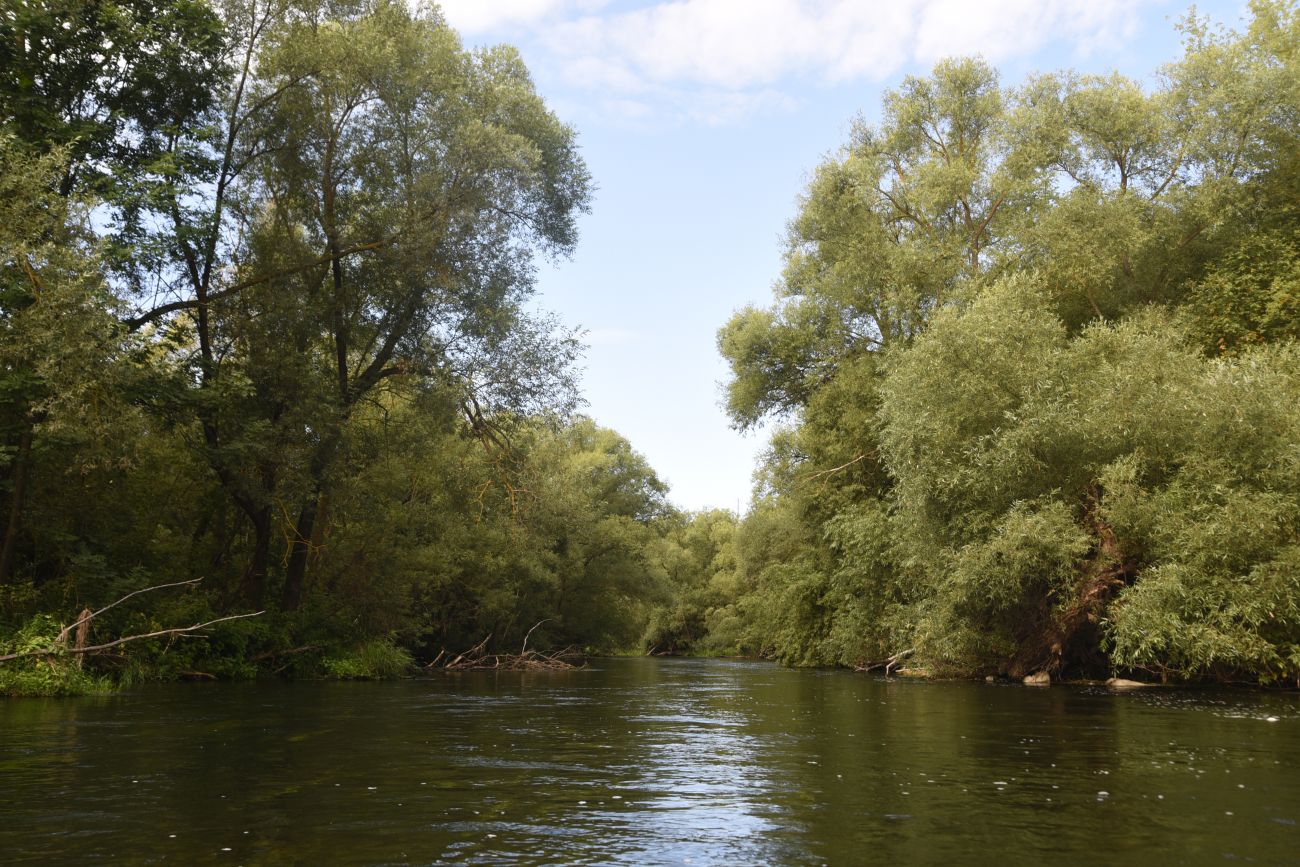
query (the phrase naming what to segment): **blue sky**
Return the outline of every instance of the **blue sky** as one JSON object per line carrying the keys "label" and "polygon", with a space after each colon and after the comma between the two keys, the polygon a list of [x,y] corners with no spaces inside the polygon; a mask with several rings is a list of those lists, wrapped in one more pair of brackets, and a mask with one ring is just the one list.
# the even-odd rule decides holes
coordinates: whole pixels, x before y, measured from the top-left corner
{"label": "blue sky", "polygon": [[[767,442],[766,430],[744,435],[732,430],[719,402],[727,367],[716,351],[715,333],[733,312],[748,303],[766,305],[781,268],[782,234],[813,167],[845,142],[853,117],[877,118],[881,95],[908,74],[925,74],[943,56],[980,54],[999,68],[1005,84],[1018,84],[1028,72],[1064,69],[1122,73],[1151,85],[1160,66],[1180,53],[1175,23],[1189,7],[1169,0],[768,0],[442,0],[443,12],[469,45],[509,43],[519,47],[549,105],[576,130],[598,190],[573,260],[540,268],[539,305],[588,330],[584,386],[590,416],[625,435],[671,486],[671,499],[682,508],[746,508],[755,461]],[[1232,25],[1241,20],[1243,1],[1198,2],[1198,13]]]}

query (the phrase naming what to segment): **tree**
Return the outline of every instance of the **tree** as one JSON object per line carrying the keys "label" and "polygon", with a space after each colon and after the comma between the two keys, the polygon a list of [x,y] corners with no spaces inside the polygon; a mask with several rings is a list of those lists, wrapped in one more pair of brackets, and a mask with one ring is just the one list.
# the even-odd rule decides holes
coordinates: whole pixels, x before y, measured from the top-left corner
{"label": "tree", "polygon": [[[104,315],[113,305],[105,289],[109,271],[130,279],[135,262],[151,257],[146,215],[159,178],[183,170],[166,152],[202,122],[220,71],[214,62],[221,45],[220,22],[205,3],[97,2],[68,1],[53,3],[17,3],[0,18],[0,126],[5,192],[12,209],[4,240],[7,266],[19,274],[6,285],[3,307],[11,338],[3,450],[11,455],[4,541],[0,556],[0,583],[10,577],[36,451],[36,428],[50,432],[49,400],[70,408],[94,377],[82,376],[77,386],[55,370],[61,365],[91,372],[122,337],[112,317]],[[110,226],[111,243],[93,249],[86,214],[91,205],[99,209],[98,224]],[[59,326],[52,310],[65,316]]]}
{"label": "tree", "polygon": [[113,215],[114,253],[129,259],[148,252],[146,215],[158,206],[152,195],[169,176],[191,173],[196,154],[191,143],[204,136],[204,123],[225,70],[219,61],[224,41],[222,21],[204,0],[161,2],[157,0],[55,0],[51,2],[16,2],[0,18],[0,132],[14,136],[19,148],[33,155],[64,153],[63,170],[51,180],[60,196],[89,192]]}
{"label": "tree", "polygon": [[0,549],[0,585],[12,579],[39,446],[37,433],[91,440],[96,411],[121,383],[113,366],[123,348],[121,331],[112,314],[101,261],[87,224],[86,207],[52,193],[52,180],[66,171],[66,154],[57,150],[43,156],[25,155],[12,137],[0,138],[0,429],[3,433],[4,529]]}
{"label": "tree", "polygon": [[[570,131],[545,109],[516,53],[504,47],[469,55],[435,12],[415,16],[402,3],[374,2],[289,12],[279,21],[274,6],[237,7],[242,46],[225,111],[225,142],[209,197],[179,186],[172,188],[180,297],[142,312],[133,325],[169,318],[197,342],[195,401],[213,470],[251,522],[255,543],[243,583],[254,600],[264,593],[277,500],[284,492],[299,501],[292,522],[282,605],[291,611],[300,605],[313,533],[330,484],[343,431],[355,408],[394,378],[426,376],[465,383],[467,407],[511,400],[516,410],[564,382],[574,341],[526,321],[519,311],[531,289],[533,252],[562,256],[576,242],[574,216],[586,206],[590,185]],[[532,333],[557,352],[509,387],[472,382],[471,371],[507,370],[497,357],[521,350],[520,332]]]}
{"label": "tree", "polygon": [[[1292,3],[1260,0],[1244,33],[1217,31],[1195,18],[1184,24],[1188,50],[1152,92],[1121,76],[1044,75],[1007,90],[979,62],[953,61],[887,95],[879,129],[858,128],[850,145],[818,169],[791,229],[784,276],[773,307],[741,311],[720,333],[719,346],[732,365],[728,410],[741,428],[773,415],[785,419],[764,462],[754,509],[739,531],[746,585],[735,608],[764,653],[795,663],[855,665],[913,651],[921,664],[952,671],[1099,671],[1114,663],[1187,676],[1243,670],[1264,680],[1291,676],[1294,667],[1285,534],[1299,511],[1273,434],[1292,429],[1286,341],[1295,336],[1296,55],[1300,18]],[[1229,520],[1258,522],[1257,545],[1218,534]],[[1166,532],[1183,539],[1182,553],[1153,545]],[[1197,356],[1188,341],[1232,359],[1214,363]],[[1264,436],[1236,424],[1250,413]]]}

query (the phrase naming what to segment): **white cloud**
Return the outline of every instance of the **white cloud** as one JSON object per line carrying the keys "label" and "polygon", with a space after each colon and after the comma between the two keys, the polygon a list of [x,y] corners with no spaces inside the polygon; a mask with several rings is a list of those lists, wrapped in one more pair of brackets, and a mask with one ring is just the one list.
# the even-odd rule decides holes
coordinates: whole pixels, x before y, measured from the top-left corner
{"label": "white cloud", "polygon": [[474,35],[513,25],[531,24],[560,13],[595,11],[605,5],[605,0],[435,0],[450,24],[462,33]]}
{"label": "white cloud", "polygon": [[1101,45],[1126,41],[1136,29],[1138,14],[1134,0],[751,0],[662,0],[632,8],[613,9],[607,0],[443,0],[450,23],[471,34],[525,24],[550,64],[573,86],[596,93],[613,105],[628,99],[638,106],[656,103],[683,117],[717,124],[741,116],[759,106],[788,103],[778,89],[792,78],[832,84],[864,79],[881,81],[913,63],[927,65],[944,56],[981,54],[994,62],[1031,54],[1049,45],[1061,45],[1063,54],[1086,54]]}
{"label": "white cloud", "polygon": [[857,0],[675,0],[632,11],[560,21],[548,28],[546,42],[554,54],[567,58],[574,75],[599,87],[624,86],[629,79],[659,83],[688,83],[735,89],[769,85],[791,75],[809,75],[828,81],[889,76],[910,60],[927,62],[946,55],[979,53],[994,59],[1030,53],[1055,40],[1083,49],[1131,34],[1137,15],[1130,0],[896,0],[887,4]]}
{"label": "white cloud", "polygon": [[1119,42],[1131,36],[1138,20],[1133,3],[1114,0],[1057,0],[1053,2],[1038,0],[990,0],[978,5],[960,0],[931,0],[921,12],[917,29],[915,56],[918,60],[931,61],[941,57],[979,52],[991,60],[1031,53],[1056,39],[1073,45],[1076,53],[1084,54],[1107,42]]}

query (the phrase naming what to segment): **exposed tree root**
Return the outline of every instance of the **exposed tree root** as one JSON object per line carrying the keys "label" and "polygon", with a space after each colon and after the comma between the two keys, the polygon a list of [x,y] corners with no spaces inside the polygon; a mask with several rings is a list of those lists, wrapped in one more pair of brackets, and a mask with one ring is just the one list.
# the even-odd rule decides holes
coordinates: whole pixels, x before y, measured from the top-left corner
{"label": "exposed tree root", "polygon": [[1133,581],[1138,568],[1137,561],[1123,556],[1121,545],[1113,530],[1097,512],[1096,504],[1100,498],[1100,492],[1094,490],[1085,508],[1086,527],[1095,540],[1095,551],[1081,566],[1079,579],[1071,596],[1053,607],[1044,599],[1044,610],[1035,627],[1022,637],[1019,650],[1010,661],[1006,673],[1016,679],[1037,671],[1058,672],[1067,667],[1099,674],[1108,667],[1107,660],[1098,649],[1098,625],[1115,594]]}

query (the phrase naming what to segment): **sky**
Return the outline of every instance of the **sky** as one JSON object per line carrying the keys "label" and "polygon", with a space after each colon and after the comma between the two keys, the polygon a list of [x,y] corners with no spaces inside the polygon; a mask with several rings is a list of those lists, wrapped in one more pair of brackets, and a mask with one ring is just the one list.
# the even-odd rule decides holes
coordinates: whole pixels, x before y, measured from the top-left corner
{"label": "sky", "polygon": [[[586,330],[585,413],[628,438],[670,487],[670,500],[684,509],[723,508],[744,511],[751,497],[752,473],[771,433],[767,428],[745,434],[732,429],[721,402],[729,369],[716,350],[716,332],[739,307],[769,304],[782,267],[783,233],[814,168],[846,142],[853,119],[877,119],[882,95],[908,75],[925,75],[943,56],[980,55],[999,69],[1004,84],[1015,85],[1035,71],[1119,72],[1154,87],[1158,69],[1181,53],[1176,24],[1189,9],[1179,0],[491,0],[443,0],[438,4],[468,46],[508,43],[519,48],[545,101],[574,129],[597,188],[591,213],[580,220],[581,240],[571,261],[539,264],[537,305]],[[1236,26],[1245,10],[1242,0],[1198,2],[1197,14]]]}

